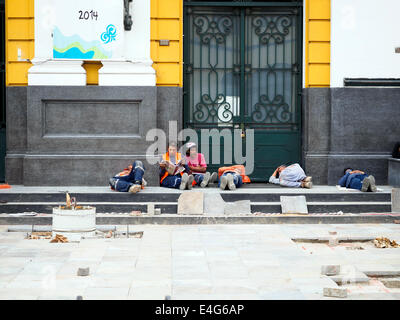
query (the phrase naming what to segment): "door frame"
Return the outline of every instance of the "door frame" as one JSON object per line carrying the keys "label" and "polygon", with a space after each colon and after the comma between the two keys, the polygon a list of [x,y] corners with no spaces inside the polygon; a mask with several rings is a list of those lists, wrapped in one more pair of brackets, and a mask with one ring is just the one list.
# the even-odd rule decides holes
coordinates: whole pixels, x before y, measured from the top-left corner
{"label": "door frame", "polygon": [[[220,1],[188,1],[184,0],[183,3],[184,8],[183,13],[183,34],[188,33],[189,29],[186,8],[191,7],[237,7],[241,8],[252,7],[290,7],[299,10],[296,26],[296,32],[297,42],[296,46],[297,62],[297,77],[295,85],[296,103],[296,116],[298,129],[297,148],[297,157],[301,165],[303,164],[302,149],[302,108],[303,60],[303,24],[304,20],[303,9],[303,1],[281,2],[244,2],[228,1],[224,2]],[[183,61],[184,65],[183,86],[183,112],[182,119],[184,128],[193,128],[190,126],[189,115],[190,111],[186,101],[189,93],[188,84],[185,73],[185,62],[190,61],[189,55],[190,53],[189,47],[191,42],[184,38],[184,44]],[[240,80],[240,90],[244,90],[243,82],[246,80],[242,74]],[[241,98],[240,106],[240,110],[243,111],[245,102]],[[238,123],[232,119],[233,125]],[[244,46],[244,41],[241,41],[241,46]],[[245,119],[241,119],[242,122],[246,123]],[[243,53],[240,59],[244,59]],[[255,179],[255,181],[262,181],[259,179]],[[244,118],[244,116],[241,112],[241,117]],[[294,133],[288,130],[286,132]],[[240,71],[244,73],[244,69]],[[286,131],[282,130],[283,134]],[[207,127],[212,128],[214,127],[204,126]]]}

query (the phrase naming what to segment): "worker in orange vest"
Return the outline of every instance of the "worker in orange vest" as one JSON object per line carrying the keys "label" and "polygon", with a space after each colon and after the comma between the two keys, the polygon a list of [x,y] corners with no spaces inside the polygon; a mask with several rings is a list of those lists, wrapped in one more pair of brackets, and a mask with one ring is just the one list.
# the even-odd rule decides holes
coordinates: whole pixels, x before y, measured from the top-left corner
{"label": "worker in orange vest", "polygon": [[191,189],[194,179],[193,175],[190,174],[190,170],[186,162],[186,158],[181,156],[181,153],[177,152],[177,144],[174,142],[170,142],[168,147],[168,151],[162,157],[160,164],[160,186],[164,187],[180,189],[180,190]]}
{"label": "worker in orange vest", "polygon": [[147,183],[146,182],[143,177],[145,169],[143,163],[137,160],[132,164],[116,175],[109,180],[109,184],[112,190],[121,192],[125,192],[136,193],[143,189]]}
{"label": "worker in orange vest", "polygon": [[240,187],[245,183],[251,183],[250,179],[245,173],[245,167],[242,165],[234,165],[227,167],[222,167],[218,169],[219,182],[218,185],[221,190],[225,190],[227,186],[229,190],[234,190]]}

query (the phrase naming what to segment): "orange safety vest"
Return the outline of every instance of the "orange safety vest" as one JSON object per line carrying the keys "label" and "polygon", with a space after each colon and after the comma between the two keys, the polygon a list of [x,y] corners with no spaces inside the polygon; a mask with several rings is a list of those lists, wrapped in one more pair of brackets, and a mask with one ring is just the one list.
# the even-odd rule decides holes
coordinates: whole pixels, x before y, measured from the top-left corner
{"label": "orange safety vest", "polygon": [[242,177],[243,183],[249,183],[251,182],[250,178],[246,175],[245,174],[245,167],[242,165],[235,165],[227,167],[222,167],[218,169],[218,173],[219,179],[223,173],[227,171],[239,171],[237,170],[238,168],[240,173],[239,173]]}
{"label": "orange safety vest", "polygon": [[[163,160],[168,161],[170,160],[169,153],[170,152],[168,152],[163,155]],[[168,172],[165,172],[163,176],[162,176],[160,180],[160,185],[164,179],[169,175]],[[176,160],[178,163],[181,159],[181,153],[176,153]],[[183,175],[183,172],[180,172],[181,176]]]}

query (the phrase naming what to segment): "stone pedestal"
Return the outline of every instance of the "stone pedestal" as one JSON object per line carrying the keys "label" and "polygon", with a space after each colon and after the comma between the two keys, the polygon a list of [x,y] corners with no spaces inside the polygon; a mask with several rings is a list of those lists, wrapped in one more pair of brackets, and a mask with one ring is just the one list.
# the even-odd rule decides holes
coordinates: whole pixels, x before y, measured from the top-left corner
{"label": "stone pedestal", "polygon": [[28,85],[43,85],[66,86],[86,86],[86,70],[82,67],[83,61],[81,60],[49,60],[45,61],[32,59],[33,66],[28,71]]}
{"label": "stone pedestal", "polygon": [[99,85],[102,86],[156,86],[156,79],[155,70],[151,66],[151,61],[147,63],[139,62],[135,63],[126,61],[102,61],[103,67],[99,69]]}

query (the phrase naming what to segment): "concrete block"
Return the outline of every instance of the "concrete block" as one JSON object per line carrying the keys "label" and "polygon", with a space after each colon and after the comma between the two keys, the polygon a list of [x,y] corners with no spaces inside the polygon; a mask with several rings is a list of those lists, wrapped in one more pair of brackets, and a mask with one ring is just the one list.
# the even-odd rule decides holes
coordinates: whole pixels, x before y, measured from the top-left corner
{"label": "concrete block", "polygon": [[391,200],[392,212],[395,213],[400,213],[400,188],[393,188],[392,191]]}
{"label": "concrete block", "polygon": [[224,208],[224,214],[251,214],[251,209],[250,200],[243,200],[239,201],[231,202],[226,202]]}
{"label": "concrete block", "polygon": [[338,275],[340,272],[340,265],[322,265],[321,268],[321,274],[323,275],[327,275],[329,276],[334,275]]}
{"label": "concrete block", "polygon": [[344,288],[323,288],[323,295],[327,297],[331,297],[346,298],[347,296],[347,290]]}
{"label": "concrete block", "polygon": [[216,215],[222,215],[224,214],[225,202],[222,198],[220,194],[221,193],[210,193],[208,192],[204,194],[204,212],[205,214]]}
{"label": "concrete block", "polygon": [[154,214],[156,215],[160,215],[161,213],[161,208],[157,208],[154,210]]}
{"label": "concrete block", "polygon": [[155,210],[154,203],[149,203],[147,206],[147,214],[149,215],[153,215],[155,214]]}
{"label": "concrete block", "polygon": [[78,268],[77,275],[80,276],[88,276],[89,274],[89,267],[85,268]]}
{"label": "concrete block", "polygon": [[305,196],[280,196],[280,199],[282,211],[283,214],[291,214],[295,213],[300,214],[308,214],[308,212],[306,200]]}
{"label": "concrete block", "polygon": [[200,215],[198,214],[203,215],[204,213],[204,193],[202,192],[197,192],[191,191],[189,192],[183,192],[178,199],[178,214],[188,214],[193,215],[195,214]]}

